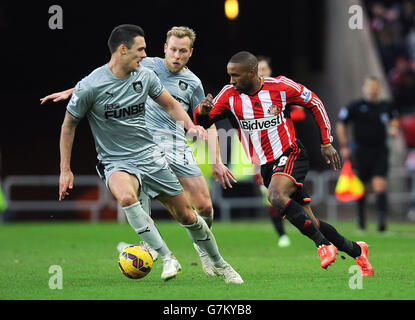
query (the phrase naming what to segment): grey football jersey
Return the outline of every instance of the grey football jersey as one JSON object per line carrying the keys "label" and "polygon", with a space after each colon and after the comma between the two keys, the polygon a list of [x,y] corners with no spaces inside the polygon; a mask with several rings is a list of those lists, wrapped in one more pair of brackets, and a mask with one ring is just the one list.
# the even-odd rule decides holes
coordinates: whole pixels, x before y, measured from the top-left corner
{"label": "grey football jersey", "polygon": [[98,159],[108,161],[132,159],[139,159],[140,163],[150,163],[155,161],[154,157],[159,151],[146,127],[145,117],[146,107],[145,103],[148,97],[157,98],[165,88],[152,70],[146,68],[140,64],[138,72],[133,72],[125,79],[116,78],[107,64],[95,70],[89,75],[77,83],[71,99],[66,110],[75,117],[80,118],[87,116],[95,142]]}
{"label": "grey football jersey", "polygon": [[[146,67],[154,71],[168,92],[181,104],[185,111],[191,109],[192,113],[196,107],[204,97],[204,90],[200,80],[193,72],[186,68],[185,71],[177,73],[173,73],[166,68],[164,59],[156,57],[154,58],[144,58],[141,63]],[[176,137],[176,139],[185,139],[184,130],[182,125],[176,126],[176,123],[161,106],[151,99],[146,102],[148,106],[145,117],[147,123],[147,127],[153,135],[159,133],[166,133]]]}

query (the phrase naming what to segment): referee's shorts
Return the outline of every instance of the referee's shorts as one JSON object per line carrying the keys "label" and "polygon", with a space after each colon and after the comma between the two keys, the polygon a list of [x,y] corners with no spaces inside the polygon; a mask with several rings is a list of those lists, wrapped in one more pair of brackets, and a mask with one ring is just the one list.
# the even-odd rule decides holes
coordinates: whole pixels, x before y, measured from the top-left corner
{"label": "referee's shorts", "polygon": [[358,146],[354,153],[354,157],[353,166],[358,176],[362,182],[366,182],[370,181],[372,177],[377,176],[383,177],[387,177],[389,167],[388,162],[388,149],[386,146],[374,147]]}

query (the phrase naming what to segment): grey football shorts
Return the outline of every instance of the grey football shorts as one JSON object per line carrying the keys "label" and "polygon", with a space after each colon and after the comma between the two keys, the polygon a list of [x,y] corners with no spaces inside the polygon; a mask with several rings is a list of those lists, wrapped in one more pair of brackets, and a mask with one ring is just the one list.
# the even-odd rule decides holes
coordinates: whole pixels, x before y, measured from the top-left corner
{"label": "grey football shorts", "polygon": [[164,159],[150,164],[143,164],[136,161],[113,161],[107,162],[103,161],[98,163],[97,167],[97,171],[99,175],[105,182],[108,188],[108,182],[110,177],[114,172],[123,171],[135,176],[136,176],[140,184],[140,193],[143,192],[151,198],[155,198],[159,195],[177,196],[183,192],[182,187],[172,170]]}

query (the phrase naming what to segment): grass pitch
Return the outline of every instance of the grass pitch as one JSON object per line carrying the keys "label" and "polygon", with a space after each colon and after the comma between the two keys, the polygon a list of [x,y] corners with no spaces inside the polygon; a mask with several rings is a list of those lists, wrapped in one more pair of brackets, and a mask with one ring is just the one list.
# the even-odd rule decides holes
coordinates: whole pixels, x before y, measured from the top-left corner
{"label": "grass pitch", "polygon": [[[354,261],[349,256],[344,260],[338,255],[337,261],[326,270],[322,269],[314,244],[286,222],[286,228],[292,243],[289,248],[278,248],[277,243],[278,237],[269,221],[214,222],[213,230],[222,255],[241,275],[246,283],[241,285],[227,284],[220,278],[210,278],[203,273],[199,259],[185,230],[174,221],[157,221],[158,226],[169,247],[174,253],[183,267],[182,275],[165,283],[160,278],[162,264],[160,260],[154,263],[153,269],[147,277],[137,280],[128,279],[118,270],[116,245],[120,241],[135,243],[139,240],[128,224],[108,223],[67,223],[61,222],[0,224],[0,300],[108,300],[277,300],[281,299],[310,300],[343,299],[362,300],[406,300],[415,298],[415,225],[391,223],[386,234],[376,233],[374,225],[369,225],[369,231],[363,234],[357,233],[355,223],[350,222],[332,223],[341,233],[353,240],[365,240],[370,246],[370,260],[375,269],[375,276],[358,280]],[[62,271],[62,289],[51,289],[48,282],[57,272],[50,266],[60,266]]]}

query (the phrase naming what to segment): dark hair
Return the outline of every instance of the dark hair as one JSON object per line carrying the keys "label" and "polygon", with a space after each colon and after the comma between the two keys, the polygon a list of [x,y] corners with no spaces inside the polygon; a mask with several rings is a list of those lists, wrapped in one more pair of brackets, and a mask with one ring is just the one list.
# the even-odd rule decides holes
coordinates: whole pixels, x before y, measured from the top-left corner
{"label": "dark hair", "polygon": [[257,58],[258,62],[265,61],[271,68],[271,58],[267,56],[262,55],[258,55]]}
{"label": "dark hair", "polygon": [[108,46],[112,55],[116,51],[120,44],[124,44],[130,49],[134,42],[134,38],[138,36],[144,37],[144,32],[142,28],[138,26],[129,24],[125,24],[117,26],[113,29],[110,36],[108,40]]}
{"label": "dark hair", "polygon": [[257,68],[258,64],[258,61],[256,57],[251,53],[247,51],[240,51],[232,56],[229,62],[234,63],[238,63],[243,65],[248,69]]}

